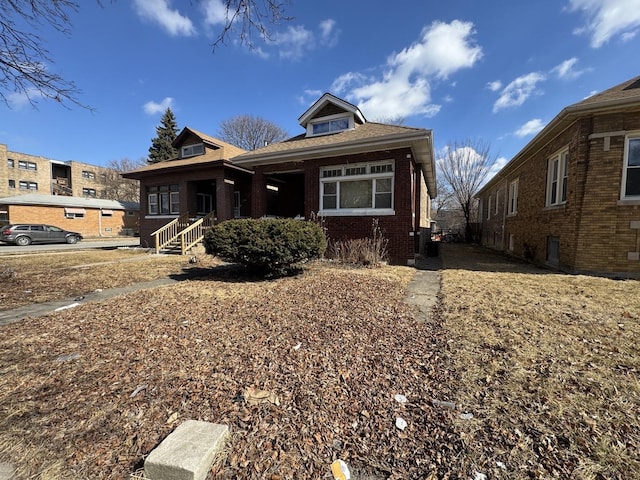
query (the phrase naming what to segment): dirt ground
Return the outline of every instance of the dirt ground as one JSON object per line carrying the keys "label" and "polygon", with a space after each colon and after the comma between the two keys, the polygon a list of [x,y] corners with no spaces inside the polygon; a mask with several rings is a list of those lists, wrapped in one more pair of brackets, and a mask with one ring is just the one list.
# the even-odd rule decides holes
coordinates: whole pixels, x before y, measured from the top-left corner
{"label": "dirt ground", "polygon": [[[539,478],[605,479],[640,478],[640,375],[639,336],[640,283],[552,273],[465,245],[443,245],[442,287],[438,306],[426,321],[402,301],[414,271],[406,266],[356,270],[318,262],[298,276],[269,281],[250,278],[235,269],[210,263],[207,276],[0,327],[0,460],[14,464],[18,478],[117,479],[139,472],[146,455],[184,419],[197,419],[230,425],[232,435],[225,452],[209,474],[212,479],[251,478],[260,479],[331,478],[330,463],[337,458],[345,460],[355,478],[400,479]],[[151,258],[119,263],[120,277],[114,284],[160,268]],[[253,405],[246,402],[251,388],[271,393],[270,400]],[[178,273],[190,266],[185,262],[163,267]],[[399,417],[408,424],[402,431],[395,425]],[[87,272],[86,289],[96,288]],[[408,402],[398,402],[395,395],[403,395]]]}

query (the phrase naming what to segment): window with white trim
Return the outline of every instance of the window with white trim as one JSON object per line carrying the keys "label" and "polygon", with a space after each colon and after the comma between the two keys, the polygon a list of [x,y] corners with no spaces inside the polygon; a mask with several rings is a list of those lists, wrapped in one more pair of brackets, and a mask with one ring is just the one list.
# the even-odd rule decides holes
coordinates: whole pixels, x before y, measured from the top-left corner
{"label": "window with white trim", "polygon": [[18,163],[18,167],[19,169],[35,171],[37,170],[37,164],[33,162],[23,161],[20,160]]}
{"label": "window with white trim", "polygon": [[96,190],[92,188],[83,188],[82,191],[82,195],[86,197],[96,197]]}
{"label": "window with white trim", "polygon": [[622,183],[621,194],[621,199],[636,199],[640,198],[640,133],[635,133],[634,135],[630,135],[625,138],[624,163]]}
{"label": "window with white trim", "polygon": [[19,181],[19,189],[22,190],[38,190],[38,184],[35,182],[23,181]]}
{"label": "window with white trim", "polygon": [[204,146],[201,142],[200,144],[195,144],[191,145],[183,146],[181,150],[181,157],[184,158],[204,154]]}
{"label": "window with white trim", "polygon": [[367,214],[393,213],[394,161],[389,161],[366,164],[334,166],[322,168],[320,174],[320,212],[327,214],[348,214],[352,213]]}
{"label": "window with white trim", "polygon": [[518,192],[519,180],[517,179],[511,182],[509,186],[508,198],[507,215],[515,215],[517,212],[518,196]]}
{"label": "window with white trim", "polygon": [[349,114],[345,115],[340,113],[339,115],[324,117],[309,122],[307,126],[307,136],[313,136],[330,134],[354,128],[354,123],[353,116]]}
{"label": "window with white trim", "polygon": [[547,182],[546,206],[554,206],[566,203],[567,193],[568,169],[568,148],[550,157],[548,161]]}
{"label": "window with white trim", "polygon": [[171,185],[167,185],[148,187],[147,193],[148,209],[148,214],[151,215],[168,215],[166,214],[177,215],[179,212],[179,187],[176,183]]}

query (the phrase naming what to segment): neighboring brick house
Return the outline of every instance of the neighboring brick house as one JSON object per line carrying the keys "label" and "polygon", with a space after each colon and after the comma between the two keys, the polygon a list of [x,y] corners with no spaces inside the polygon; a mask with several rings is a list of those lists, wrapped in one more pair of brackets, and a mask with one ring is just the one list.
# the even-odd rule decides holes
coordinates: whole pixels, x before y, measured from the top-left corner
{"label": "neighboring brick house", "polygon": [[0,198],[0,224],[9,223],[42,223],[54,225],[64,229],[81,233],[85,237],[111,237],[123,235],[134,235],[138,231],[139,211],[139,205],[135,203],[110,200],[37,194],[27,194],[17,196]]}
{"label": "neighboring brick house", "polygon": [[[424,129],[368,122],[357,107],[330,94],[324,94],[298,120],[306,131],[302,134],[248,153],[191,129],[184,129],[173,144],[179,150],[198,144],[198,156],[184,157],[141,168],[123,176],[141,180],[141,240],[153,243],[149,235],[162,223],[185,213],[194,216],[204,213],[196,210],[195,195],[198,184],[203,188],[215,182],[210,194],[215,196],[215,203],[210,204],[216,211],[217,221],[240,216],[258,218],[266,216],[310,218],[313,213],[325,218],[329,237],[333,240],[371,236],[373,218],[378,220],[382,231],[389,240],[390,262],[397,264],[412,264],[420,241],[429,241],[430,203],[436,194],[432,131]],[[167,205],[164,209],[157,209],[159,187],[166,189]],[[171,191],[176,204],[171,208]]]}
{"label": "neighboring brick house", "polygon": [[140,180],[140,236],[142,245],[154,246],[155,241],[152,237],[152,233],[178,217],[202,217],[214,211],[218,221],[250,215],[251,171],[233,164],[230,159],[245,152],[244,150],[185,126],[173,143],[178,152],[178,158],[145,166],[122,175],[126,178]]}
{"label": "neighboring brick house", "polygon": [[0,197],[29,194],[59,195],[92,198],[109,198],[104,185],[111,179],[111,169],[75,161],[58,161],[39,156],[9,151],[6,144],[0,144]]}
{"label": "neighboring brick house", "polygon": [[565,108],[496,175],[479,191],[482,244],[500,250],[569,272],[603,274],[613,276],[640,277],[640,76]]}

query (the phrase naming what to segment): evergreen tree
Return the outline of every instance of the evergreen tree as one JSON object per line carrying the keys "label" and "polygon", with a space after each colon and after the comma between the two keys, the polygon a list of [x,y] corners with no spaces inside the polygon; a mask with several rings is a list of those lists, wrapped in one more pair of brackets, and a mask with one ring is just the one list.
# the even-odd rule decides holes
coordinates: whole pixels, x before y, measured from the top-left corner
{"label": "evergreen tree", "polygon": [[149,149],[149,154],[148,163],[152,164],[171,159],[176,157],[178,152],[171,144],[176,139],[178,130],[176,120],[174,115],[169,106],[162,117],[160,125],[156,127],[156,137],[152,139],[152,145]]}

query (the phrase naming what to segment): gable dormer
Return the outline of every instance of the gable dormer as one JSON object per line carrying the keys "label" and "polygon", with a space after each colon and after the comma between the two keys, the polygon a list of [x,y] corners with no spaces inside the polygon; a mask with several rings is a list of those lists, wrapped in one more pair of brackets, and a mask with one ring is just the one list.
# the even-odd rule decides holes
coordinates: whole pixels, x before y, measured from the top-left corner
{"label": "gable dormer", "polygon": [[188,127],[185,127],[171,144],[178,150],[178,158],[183,159],[201,155],[204,155],[209,150],[216,150],[221,148],[221,146],[212,141],[212,138]]}
{"label": "gable dormer", "polygon": [[326,92],[322,97],[313,104],[299,119],[299,124],[306,129],[306,137],[310,137],[337,133],[355,128],[356,124],[365,124],[366,120],[360,110],[354,105]]}

